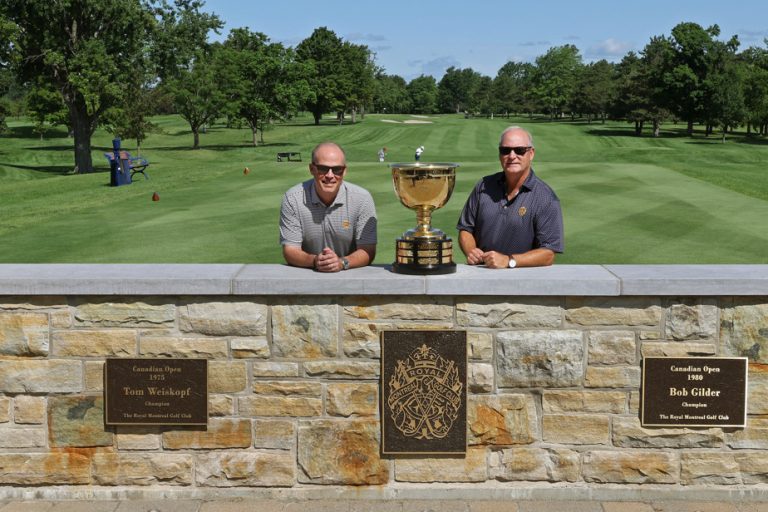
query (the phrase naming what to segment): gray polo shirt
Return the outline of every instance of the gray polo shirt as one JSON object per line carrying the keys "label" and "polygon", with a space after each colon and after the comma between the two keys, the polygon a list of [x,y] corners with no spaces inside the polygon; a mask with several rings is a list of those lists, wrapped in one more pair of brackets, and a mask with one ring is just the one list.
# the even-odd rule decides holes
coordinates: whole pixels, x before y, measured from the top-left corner
{"label": "gray polo shirt", "polygon": [[333,203],[327,207],[318,197],[314,184],[314,179],[310,179],[289,189],[283,197],[280,214],[280,245],[301,246],[302,250],[311,254],[318,254],[326,247],[330,247],[340,258],[354,252],[360,245],[375,245],[377,241],[377,221],[374,203],[371,194],[362,187],[343,181]]}

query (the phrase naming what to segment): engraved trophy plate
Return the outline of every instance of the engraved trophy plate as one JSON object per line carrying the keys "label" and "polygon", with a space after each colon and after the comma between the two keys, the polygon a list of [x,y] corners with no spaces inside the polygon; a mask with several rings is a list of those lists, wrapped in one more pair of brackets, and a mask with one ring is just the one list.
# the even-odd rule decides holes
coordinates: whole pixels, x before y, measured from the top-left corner
{"label": "engraved trophy plate", "polygon": [[459,164],[453,163],[397,163],[391,164],[394,190],[403,205],[416,211],[418,225],[413,229],[406,231],[396,242],[396,257],[392,270],[397,273],[421,275],[436,274],[447,274],[456,272],[456,266],[452,258],[452,240],[441,231],[431,226],[431,216],[433,211],[445,205],[450,198],[455,184],[455,171]]}
{"label": "engraved trophy plate", "polygon": [[381,399],[382,415],[382,454],[465,454],[467,441],[466,408],[467,378],[466,345],[466,331],[441,331],[430,330],[426,331],[382,331],[382,346]]}

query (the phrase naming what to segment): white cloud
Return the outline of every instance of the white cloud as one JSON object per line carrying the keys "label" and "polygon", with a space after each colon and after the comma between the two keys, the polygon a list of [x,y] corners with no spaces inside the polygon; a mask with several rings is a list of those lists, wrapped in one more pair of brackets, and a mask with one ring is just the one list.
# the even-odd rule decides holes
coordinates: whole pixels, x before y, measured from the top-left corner
{"label": "white cloud", "polygon": [[609,38],[594,45],[587,49],[587,55],[601,58],[622,57],[635,46],[631,43],[618,40],[613,38]]}

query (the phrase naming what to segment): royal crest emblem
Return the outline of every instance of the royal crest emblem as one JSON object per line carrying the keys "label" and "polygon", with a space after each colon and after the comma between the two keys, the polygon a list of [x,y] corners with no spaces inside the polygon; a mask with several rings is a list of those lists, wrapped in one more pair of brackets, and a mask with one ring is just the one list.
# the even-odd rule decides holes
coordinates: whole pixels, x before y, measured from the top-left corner
{"label": "royal crest emblem", "polygon": [[463,386],[456,363],[443,357],[424,343],[411,352],[406,360],[397,360],[396,368],[389,382],[389,396],[387,402],[393,423],[404,436],[416,439],[441,439],[447,436],[456,421],[462,401],[462,392]]}

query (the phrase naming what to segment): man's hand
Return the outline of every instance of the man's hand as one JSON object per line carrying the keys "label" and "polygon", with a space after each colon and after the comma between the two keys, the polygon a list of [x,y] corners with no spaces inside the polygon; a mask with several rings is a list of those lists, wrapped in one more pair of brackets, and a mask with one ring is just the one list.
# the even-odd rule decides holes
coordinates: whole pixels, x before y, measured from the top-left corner
{"label": "man's hand", "polygon": [[488,251],[483,253],[482,260],[487,268],[499,269],[500,268],[507,268],[510,259],[508,255],[494,251]]}
{"label": "man's hand", "polygon": [[332,249],[328,248],[324,248],[322,252],[316,257],[315,269],[320,272],[338,272],[342,270],[342,264],[340,259]]}
{"label": "man's hand", "polygon": [[468,264],[472,265],[476,265],[484,263],[484,252],[478,248],[473,248],[467,255],[467,260]]}

